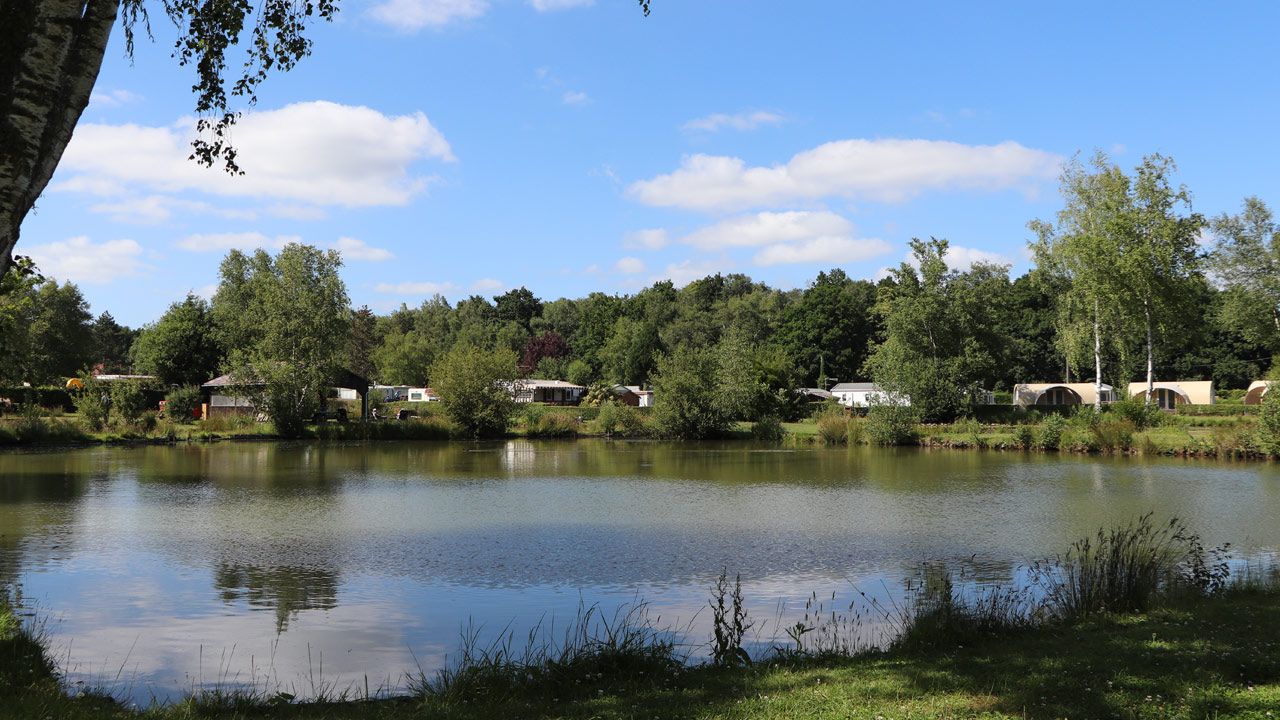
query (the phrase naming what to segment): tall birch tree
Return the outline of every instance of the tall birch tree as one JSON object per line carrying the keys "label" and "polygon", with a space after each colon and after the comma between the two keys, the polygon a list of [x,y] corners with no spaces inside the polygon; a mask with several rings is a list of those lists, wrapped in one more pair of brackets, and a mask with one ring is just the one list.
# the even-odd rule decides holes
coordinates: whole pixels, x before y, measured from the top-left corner
{"label": "tall birch tree", "polygon": [[1087,166],[1076,157],[1064,167],[1059,187],[1065,204],[1054,222],[1035,220],[1028,225],[1037,237],[1030,245],[1039,270],[1066,280],[1066,291],[1059,301],[1059,335],[1067,352],[1083,335],[1089,338],[1094,368],[1095,408],[1101,410],[1104,351],[1107,346],[1123,336],[1125,281],[1120,268],[1120,260],[1131,214],[1128,210],[1130,180],[1099,151]]}
{"label": "tall birch tree", "polygon": [[1126,232],[1121,250],[1121,267],[1127,290],[1133,302],[1128,306],[1141,312],[1138,322],[1143,331],[1146,362],[1146,404],[1152,404],[1155,378],[1156,348],[1162,334],[1178,331],[1185,304],[1192,295],[1192,285],[1199,277],[1200,255],[1196,241],[1205,222],[1203,217],[1190,211],[1191,197],[1185,186],[1172,187],[1169,176],[1177,170],[1173,160],[1158,154],[1146,156],[1136,169],[1127,210],[1130,218],[1121,225]]}

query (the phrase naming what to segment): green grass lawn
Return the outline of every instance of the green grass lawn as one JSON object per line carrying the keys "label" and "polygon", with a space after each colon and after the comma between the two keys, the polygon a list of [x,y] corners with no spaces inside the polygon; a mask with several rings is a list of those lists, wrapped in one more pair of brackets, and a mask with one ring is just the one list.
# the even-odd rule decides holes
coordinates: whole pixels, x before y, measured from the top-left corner
{"label": "green grass lawn", "polygon": [[698,668],[663,677],[585,677],[570,690],[536,691],[463,700],[411,699],[303,705],[186,704],[138,713],[97,698],[67,699],[42,666],[38,646],[11,632],[0,643],[0,718],[114,718],[480,718],[864,718],[872,720],[903,718],[1273,718],[1280,716],[1280,593],[1241,590],[1211,599],[1186,601],[1144,614],[1096,617],[1079,624],[1036,629],[928,651],[878,654],[859,658],[760,665],[742,670]]}

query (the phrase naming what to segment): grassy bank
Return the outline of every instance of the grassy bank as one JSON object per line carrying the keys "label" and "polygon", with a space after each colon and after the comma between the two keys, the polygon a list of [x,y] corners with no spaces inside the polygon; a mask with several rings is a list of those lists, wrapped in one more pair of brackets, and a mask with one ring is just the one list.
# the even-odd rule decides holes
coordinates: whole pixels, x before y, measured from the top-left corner
{"label": "grassy bank", "polygon": [[1158,527],[1142,521],[1079,542],[1048,566],[1042,600],[1004,591],[960,598],[944,575],[934,578],[900,615],[902,635],[888,650],[862,650],[838,640],[838,623],[808,616],[790,634],[794,642],[748,664],[730,651],[737,641],[732,588],[718,595],[725,613],[711,651],[721,662],[690,666],[683,663],[674,645],[635,616],[582,622],[562,642],[515,654],[506,646],[467,649],[463,662],[449,673],[411,683],[411,696],[361,701],[358,689],[341,701],[300,703],[266,695],[207,695],[168,707],[134,711],[101,697],[67,697],[39,640],[21,629],[9,611],[0,607],[0,717],[109,719],[250,718],[835,718],[982,717],[1271,718],[1280,713],[1280,588],[1273,574],[1228,580],[1216,558],[1176,524]]}
{"label": "grassy bank", "polygon": [[[898,444],[935,448],[1064,453],[1199,457],[1233,459],[1263,459],[1274,457],[1278,439],[1267,438],[1255,406],[1194,406],[1171,413],[1152,411],[1130,418],[1113,411],[1095,414],[1089,408],[1070,416],[1008,412],[992,422],[967,417],[952,423],[916,425],[910,432],[903,432]],[[782,424],[790,444],[873,444],[872,418],[846,415],[844,411],[828,412],[800,422]],[[740,423],[737,431],[745,437],[750,431],[750,424]]]}

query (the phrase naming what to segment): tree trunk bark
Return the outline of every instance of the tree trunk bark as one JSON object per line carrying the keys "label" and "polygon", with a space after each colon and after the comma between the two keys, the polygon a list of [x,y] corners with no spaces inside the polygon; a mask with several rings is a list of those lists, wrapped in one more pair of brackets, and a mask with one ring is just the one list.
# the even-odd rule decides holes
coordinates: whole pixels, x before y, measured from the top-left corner
{"label": "tree trunk bark", "polygon": [[1147,387],[1145,405],[1149,406],[1152,402],[1152,397],[1154,389],[1154,358],[1152,317],[1150,305],[1148,301],[1144,301],[1144,311],[1146,327],[1147,371]]}
{"label": "tree trunk bark", "polygon": [[1101,394],[1102,383],[1101,379],[1102,367],[1100,328],[1100,309],[1099,302],[1095,299],[1095,309],[1093,325],[1094,333],[1095,381],[1095,398],[1094,405],[1096,411],[1102,411],[1102,398]]}
{"label": "tree trunk bark", "polygon": [[0,0],[0,273],[9,267],[22,223],[50,181],[93,90],[120,6],[120,0]]}

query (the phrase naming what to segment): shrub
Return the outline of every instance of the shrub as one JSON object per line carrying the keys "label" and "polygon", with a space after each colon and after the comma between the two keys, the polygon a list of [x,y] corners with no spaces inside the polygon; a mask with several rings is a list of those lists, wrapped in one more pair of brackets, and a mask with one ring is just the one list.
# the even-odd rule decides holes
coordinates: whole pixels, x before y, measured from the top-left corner
{"label": "shrub", "polygon": [[128,422],[136,422],[147,409],[147,399],[141,383],[130,381],[117,381],[110,384],[110,395],[111,405],[120,416]]}
{"label": "shrub", "polygon": [[848,440],[848,420],[841,411],[839,414],[825,414],[819,417],[817,423],[817,433],[823,443],[828,445],[845,444]]}
{"label": "shrub", "polygon": [[1139,430],[1159,426],[1164,421],[1164,413],[1155,403],[1149,404],[1136,397],[1128,397],[1109,405],[1108,412],[1132,423],[1135,428]]}
{"label": "shrub", "polygon": [[871,441],[878,445],[899,445],[908,444],[917,438],[918,413],[912,407],[903,405],[874,405],[867,412],[866,431]]}
{"label": "shrub", "polygon": [[83,423],[92,431],[100,431],[109,422],[110,410],[110,397],[96,381],[89,380],[84,382],[84,386],[74,397],[74,405]]}
{"label": "shrub", "polygon": [[1032,449],[1036,444],[1035,434],[1031,426],[1023,424],[1018,426],[1015,431],[1015,444],[1020,448],[1026,450]]}
{"label": "shrub", "polygon": [[194,386],[187,386],[171,390],[165,397],[165,414],[171,420],[181,423],[188,423],[192,421],[194,413],[201,403],[202,397],[200,389]]}
{"label": "shrub", "polygon": [[753,439],[766,443],[781,443],[785,437],[786,433],[779,418],[772,416],[765,416],[756,421],[751,428],[751,432]]}
{"label": "shrub", "polygon": [[1274,455],[1280,455],[1280,388],[1273,386],[1272,390],[1264,395],[1257,430],[1257,444],[1263,452]]}
{"label": "shrub", "polygon": [[1068,422],[1060,415],[1054,414],[1047,416],[1040,426],[1037,441],[1038,446],[1045,450],[1057,450],[1061,447],[1062,437]]}
{"label": "shrub", "polygon": [[600,432],[608,435],[613,433],[619,424],[619,408],[616,403],[610,400],[605,400],[599,404],[599,409],[596,422]]}

